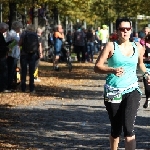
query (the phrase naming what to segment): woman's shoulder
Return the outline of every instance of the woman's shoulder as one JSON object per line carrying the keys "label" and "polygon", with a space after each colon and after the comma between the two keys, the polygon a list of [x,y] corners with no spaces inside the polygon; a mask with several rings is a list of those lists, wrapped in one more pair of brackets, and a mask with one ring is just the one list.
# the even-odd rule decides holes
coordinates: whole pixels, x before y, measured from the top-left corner
{"label": "woman's shoulder", "polygon": [[138,51],[138,53],[140,56],[142,52],[143,53],[144,50],[145,52],[145,48],[144,47],[146,46],[142,46],[139,42],[132,42],[136,45],[135,49],[136,47]]}
{"label": "woman's shoulder", "polygon": [[114,46],[116,42],[107,42],[106,47],[110,48],[114,48]]}
{"label": "woman's shoulder", "polygon": [[61,35],[60,32],[56,31],[55,33],[54,31],[54,36],[57,38]]}
{"label": "woman's shoulder", "polygon": [[142,52],[145,46],[141,45],[140,42],[131,42],[135,45],[134,48],[138,48],[136,49],[140,52],[142,49]]}
{"label": "woman's shoulder", "polygon": [[142,48],[143,47],[140,42],[131,42],[134,43],[138,48]]}
{"label": "woman's shoulder", "polygon": [[107,42],[107,43],[104,48],[105,51],[110,52],[114,52],[114,42]]}

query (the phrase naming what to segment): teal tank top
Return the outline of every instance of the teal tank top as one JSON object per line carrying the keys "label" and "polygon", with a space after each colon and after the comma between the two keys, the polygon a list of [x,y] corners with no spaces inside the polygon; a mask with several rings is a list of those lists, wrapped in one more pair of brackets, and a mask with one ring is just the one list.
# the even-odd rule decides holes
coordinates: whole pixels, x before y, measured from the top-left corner
{"label": "teal tank top", "polygon": [[[115,88],[126,88],[132,84],[135,84],[133,83],[138,82],[138,77],[137,79],[136,71],[138,60],[138,50],[136,45],[133,41],[132,43],[134,52],[132,56],[127,56],[123,55],[119,48],[119,44],[118,46],[117,42],[114,42],[114,53],[108,60],[108,66],[111,67],[115,68],[122,67],[124,69],[124,73],[123,75],[119,77],[111,73],[107,75],[106,80],[106,84]],[[130,91],[127,91],[124,93],[128,92]]]}

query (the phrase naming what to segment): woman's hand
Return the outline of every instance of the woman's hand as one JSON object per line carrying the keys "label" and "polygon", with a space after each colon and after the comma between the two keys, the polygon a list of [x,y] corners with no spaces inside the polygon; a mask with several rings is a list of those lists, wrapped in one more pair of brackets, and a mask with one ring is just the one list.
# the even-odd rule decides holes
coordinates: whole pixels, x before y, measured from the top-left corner
{"label": "woman's hand", "polygon": [[120,68],[116,68],[114,71],[114,74],[119,77],[123,75],[124,74],[124,70],[121,66]]}
{"label": "woman's hand", "polygon": [[147,74],[144,76],[148,83],[149,86],[150,84],[150,75],[148,74]]}

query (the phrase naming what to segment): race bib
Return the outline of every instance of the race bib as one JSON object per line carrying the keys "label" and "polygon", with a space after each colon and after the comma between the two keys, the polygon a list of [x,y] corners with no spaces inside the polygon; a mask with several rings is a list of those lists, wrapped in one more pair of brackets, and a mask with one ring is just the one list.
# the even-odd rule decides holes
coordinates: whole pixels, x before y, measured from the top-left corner
{"label": "race bib", "polygon": [[122,100],[122,94],[117,91],[119,90],[110,90],[105,87],[104,92],[104,100],[108,102],[115,103],[120,103]]}

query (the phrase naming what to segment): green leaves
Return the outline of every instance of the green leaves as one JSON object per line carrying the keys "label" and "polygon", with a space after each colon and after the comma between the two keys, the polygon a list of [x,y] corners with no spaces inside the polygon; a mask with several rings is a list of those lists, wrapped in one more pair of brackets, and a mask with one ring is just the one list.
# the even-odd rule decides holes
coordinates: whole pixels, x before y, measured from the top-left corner
{"label": "green leaves", "polygon": [[[95,19],[99,22],[104,21],[114,21],[118,16],[120,17],[125,16],[132,17],[136,17],[138,13],[139,14],[142,14],[149,15],[149,13],[150,3],[146,2],[144,1],[146,0],[125,0],[127,1],[121,0],[73,0],[38,0],[38,6],[42,5],[46,2],[49,7],[49,11],[52,15],[52,9],[55,5],[58,9],[60,17],[67,16],[73,21],[76,21],[76,19],[85,20],[89,23],[94,23]],[[10,2],[14,2],[18,4],[17,11],[23,13],[24,13],[24,6],[27,6],[27,10],[32,7],[34,2],[36,2],[36,0],[1,0],[1,2],[5,4],[5,8],[3,8],[3,15],[5,19],[7,19],[5,17],[8,16],[8,3]]]}

